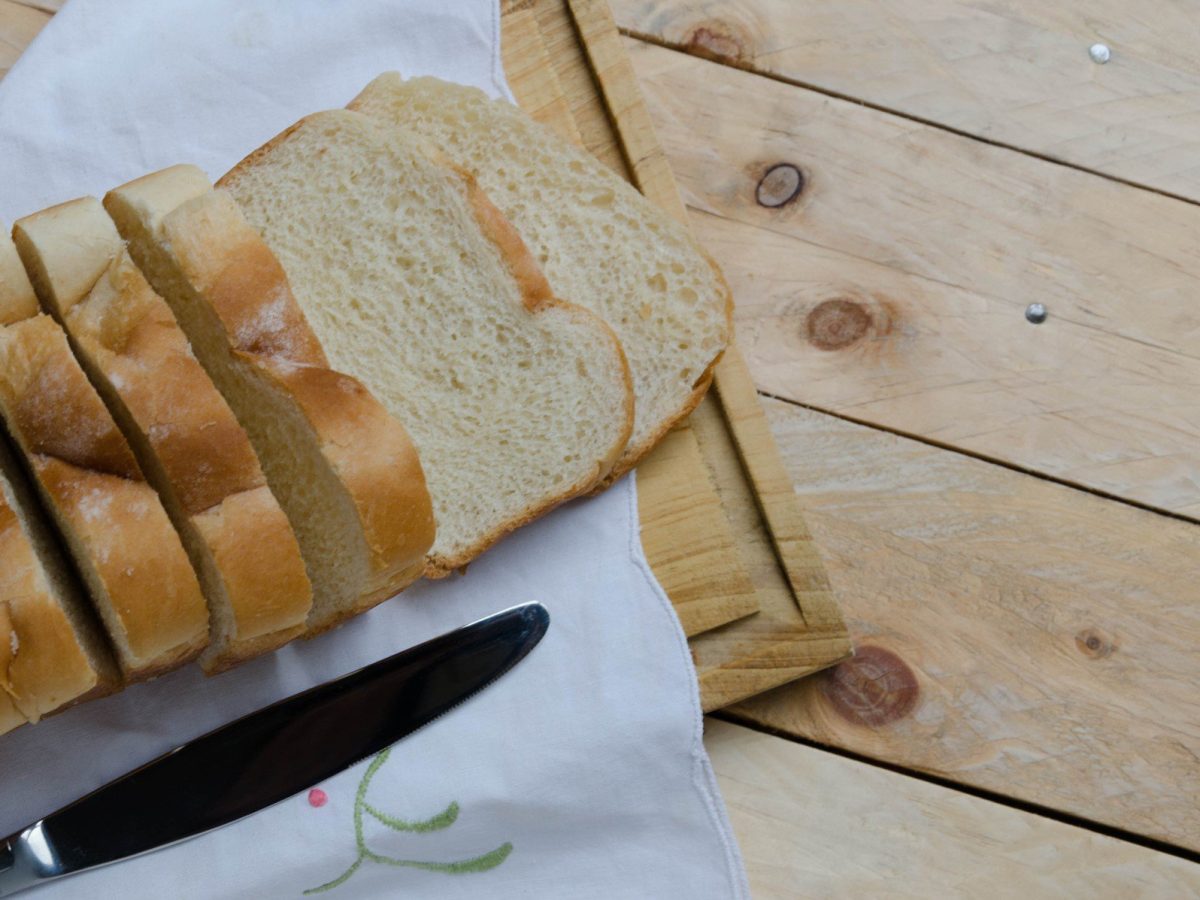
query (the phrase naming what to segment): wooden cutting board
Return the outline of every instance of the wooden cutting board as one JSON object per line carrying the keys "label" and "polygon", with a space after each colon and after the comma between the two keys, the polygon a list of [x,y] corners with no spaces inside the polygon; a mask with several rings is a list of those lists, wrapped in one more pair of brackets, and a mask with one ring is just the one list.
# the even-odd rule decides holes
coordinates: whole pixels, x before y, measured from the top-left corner
{"label": "wooden cutting board", "polygon": [[[681,616],[698,671],[704,709],[709,712],[828,666],[851,654],[849,638],[760,405],[751,379],[737,346],[731,346],[718,368],[714,389],[684,426],[675,430],[637,469],[643,544],[652,567]],[[508,81],[520,105],[533,116],[583,146],[686,225],[686,213],[605,0],[507,0],[502,5],[503,56]]]}

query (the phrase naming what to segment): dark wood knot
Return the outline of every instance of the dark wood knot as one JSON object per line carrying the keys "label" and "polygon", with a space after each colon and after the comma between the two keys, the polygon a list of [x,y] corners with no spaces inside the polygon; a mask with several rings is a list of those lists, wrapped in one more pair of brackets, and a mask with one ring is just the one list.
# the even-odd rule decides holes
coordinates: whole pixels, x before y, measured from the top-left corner
{"label": "dark wood knot", "polygon": [[854,657],[839,664],[824,674],[820,682],[820,691],[836,712],[843,718],[852,723],[872,727],[882,726],[896,721],[910,714],[915,707],[919,696],[919,687],[915,674],[894,652],[877,646],[865,646],[857,649]]}
{"label": "dark wood knot", "polygon": [[803,191],[806,185],[806,179],[802,171],[791,163],[778,163],[768,168],[757,184],[755,193],[757,204],[767,208],[778,208],[794,202]]}
{"label": "dark wood knot", "polygon": [[871,314],[858,302],[843,298],[836,298],[821,302],[808,313],[805,320],[805,327],[808,340],[819,349],[829,351],[839,350],[853,345],[866,335],[872,323]]}
{"label": "dark wood knot", "polygon": [[1082,654],[1090,659],[1101,659],[1110,656],[1117,648],[1116,641],[1112,636],[1097,628],[1090,627],[1082,630],[1075,636],[1075,643],[1078,649]]}
{"label": "dark wood knot", "polygon": [[747,38],[733,25],[717,20],[708,20],[692,27],[684,36],[683,43],[687,52],[722,63],[735,65],[744,64],[750,56]]}

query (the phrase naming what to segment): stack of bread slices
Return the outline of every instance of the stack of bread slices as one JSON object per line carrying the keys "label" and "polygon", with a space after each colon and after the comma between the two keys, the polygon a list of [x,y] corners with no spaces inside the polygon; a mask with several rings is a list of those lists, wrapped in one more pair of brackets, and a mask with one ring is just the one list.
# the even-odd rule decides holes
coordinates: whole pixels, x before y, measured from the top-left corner
{"label": "stack of bread slices", "polygon": [[387,74],[373,81],[347,108],[308,116],[246,158],[214,186],[199,169],[184,165],[151,174],[95,198],[82,198],[21,218],[0,244],[0,732],[196,660],[209,674],[330,628],[392,596],[421,576],[440,577],[460,569],[504,535],[567,499],[601,489],[634,466],[701,399],[730,333],[730,298],[720,273],[683,230],[602,165],[509,106],[459,85]]}

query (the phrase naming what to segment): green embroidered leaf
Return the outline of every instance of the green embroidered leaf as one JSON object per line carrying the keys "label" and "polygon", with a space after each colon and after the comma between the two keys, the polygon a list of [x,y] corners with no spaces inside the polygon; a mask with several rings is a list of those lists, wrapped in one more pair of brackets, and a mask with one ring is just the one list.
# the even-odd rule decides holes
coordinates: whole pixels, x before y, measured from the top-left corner
{"label": "green embroidered leaf", "polygon": [[374,862],[400,867],[414,868],[451,874],[462,874],[482,872],[495,868],[504,862],[512,852],[513,845],[507,842],[491,852],[469,859],[451,862],[432,862],[397,859],[380,855],[367,851],[366,858]]}
{"label": "green embroidered leaf", "polygon": [[364,802],[364,810],[384,825],[397,831],[423,833],[447,828],[456,821],[459,811],[459,805],[455,802],[451,802],[445,810],[429,819],[411,822],[391,816],[380,811],[368,803]]}
{"label": "green embroidered leaf", "polygon": [[316,887],[308,889],[303,892],[306,896],[331,890],[339,886],[345,882],[354,874],[364,861],[364,857],[360,856],[344,873],[337,878],[331,881]]}

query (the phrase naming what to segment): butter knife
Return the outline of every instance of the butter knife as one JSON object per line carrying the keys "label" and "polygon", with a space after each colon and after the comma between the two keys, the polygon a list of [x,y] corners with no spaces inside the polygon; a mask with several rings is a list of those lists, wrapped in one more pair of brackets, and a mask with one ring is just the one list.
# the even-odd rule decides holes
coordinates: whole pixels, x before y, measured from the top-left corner
{"label": "butter knife", "polygon": [[51,880],[113,863],[193,838],[268,807],[334,775],[402,739],[494,682],[522,660],[540,640],[549,626],[548,612],[538,603],[507,609],[248,715],[177,748],[21,830],[0,843],[0,898]]}

